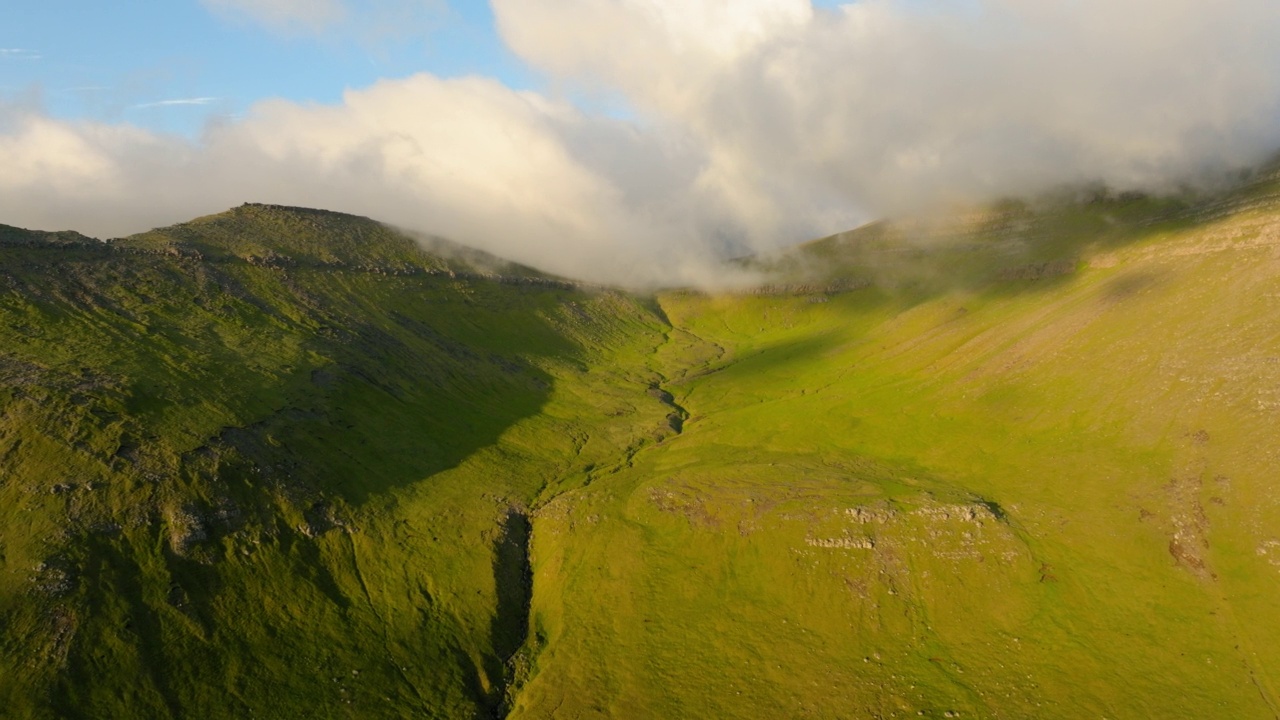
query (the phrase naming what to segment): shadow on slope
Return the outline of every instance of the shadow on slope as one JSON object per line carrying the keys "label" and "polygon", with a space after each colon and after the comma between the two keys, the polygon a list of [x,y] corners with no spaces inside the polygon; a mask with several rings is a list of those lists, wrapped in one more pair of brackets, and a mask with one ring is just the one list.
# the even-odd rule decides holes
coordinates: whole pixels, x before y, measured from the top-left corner
{"label": "shadow on slope", "polygon": [[[577,306],[587,297],[561,284],[488,279],[438,269],[411,244],[303,262],[293,256],[211,252],[198,224],[170,231],[186,244],[112,243],[5,231],[0,282],[3,385],[0,396],[0,496],[4,511],[0,564],[37,570],[12,573],[0,587],[0,618],[11,631],[4,647],[1,695],[16,714],[44,714],[54,705],[63,716],[180,716],[190,710],[241,717],[246,709],[286,716],[338,707],[355,716],[433,712],[464,716],[497,711],[504,693],[505,662],[522,642],[527,589],[508,581],[520,569],[518,532],[493,514],[504,498],[532,494],[538,477],[486,476],[486,466],[440,481],[546,405],[558,374],[576,372],[617,317],[593,318]],[[567,450],[549,442],[528,451],[550,462]],[[425,500],[401,508],[400,492],[411,489]],[[272,247],[271,224],[253,242]]]}

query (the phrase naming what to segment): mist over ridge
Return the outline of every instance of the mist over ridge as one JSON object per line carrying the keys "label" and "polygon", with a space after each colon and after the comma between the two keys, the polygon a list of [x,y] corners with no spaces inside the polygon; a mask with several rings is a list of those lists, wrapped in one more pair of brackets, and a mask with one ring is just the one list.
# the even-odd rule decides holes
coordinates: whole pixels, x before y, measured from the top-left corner
{"label": "mist over ridge", "polygon": [[[211,121],[197,140],[167,135],[122,123],[59,120],[36,99],[0,99],[0,221],[42,229],[72,229],[102,237],[130,234],[251,201],[335,209],[453,240],[560,275],[627,285],[709,284],[721,279],[720,260],[843,231],[877,217],[1091,182],[1156,192],[1213,181],[1264,160],[1280,141],[1280,6],[1260,0],[1213,5],[1192,0],[1044,2],[977,0],[926,5],[902,0],[873,0],[822,10],[803,0],[735,2],[648,0],[495,0],[491,6],[509,49],[547,77],[547,91],[518,91],[485,77],[444,78],[425,73],[348,90],[338,105],[260,101],[244,119]],[[581,91],[606,93],[624,100],[624,113],[592,113],[566,99]]]}

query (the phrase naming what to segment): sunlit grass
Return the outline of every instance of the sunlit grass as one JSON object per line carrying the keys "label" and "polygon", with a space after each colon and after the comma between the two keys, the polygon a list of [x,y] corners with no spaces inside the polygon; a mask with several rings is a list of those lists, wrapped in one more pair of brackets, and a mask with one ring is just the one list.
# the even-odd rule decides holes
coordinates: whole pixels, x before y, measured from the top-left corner
{"label": "sunlit grass", "polygon": [[75,238],[0,232],[0,701],[12,717],[947,717],[1267,717],[1275,713],[1280,641],[1280,503],[1274,497],[1280,344],[1274,321],[1280,291],[1266,187],[1241,192],[1244,208],[1125,197],[1045,206],[1007,203],[960,220],[874,226],[771,261],[783,288],[770,295],[708,296],[686,291],[648,298],[492,277],[493,265],[424,255],[398,234],[349,216],[252,206],[105,247]]}

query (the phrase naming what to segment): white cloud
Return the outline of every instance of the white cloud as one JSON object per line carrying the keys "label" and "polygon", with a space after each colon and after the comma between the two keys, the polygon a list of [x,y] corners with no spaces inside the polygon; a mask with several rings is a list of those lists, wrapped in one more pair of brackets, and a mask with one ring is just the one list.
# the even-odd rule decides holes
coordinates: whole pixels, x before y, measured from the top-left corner
{"label": "white cloud", "polygon": [[135,108],[145,108],[179,106],[205,106],[217,102],[220,98],[212,97],[197,97],[193,98],[187,98],[169,99],[138,104],[133,106]]}
{"label": "white cloud", "polygon": [[[698,165],[697,150],[655,128],[642,132],[622,121],[586,117],[572,107],[479,78],[448,80],[421,75],[347,93],[341,105],[327,106],[270,101],[259,104],[240,122],[211,126],[199,144],[126,127],[54,121],[28,109],[0,114],[0,216],[8,224],[46,228],[70,227],[101,236],[127,234],[253,201],[321,207],[363,214],[408,228],[446,236],[509,258],[570,275],[641,284],[672,277],[694,282],[713,260],[702,233],[721,224],[710,215],[715,204],[688,193]],[[705,229],[692,224],[705,217]]]}
{"label": "white cloud", "polygon": [[253,200],[353,211],[452,238],[555,271],[614,281],[692,281],[728,246],[760,248],[841,230],[863,219],[937,203],[1041,191],[1059,183],[1102,180],[1123,188],[1158,188],[1210,171],[1257,162],[1280,146],[1280,6],[1272,0],[1240,0],[1211,6],[1198,0],[956,0],[928,5],[914,0],[865,0],[833,10],[815,10],[804,0],[493,0],[499,27],[511,47],[562,86],[578,83],[620,93],[634,108],[634,121],[592,116],[545,95],[513,91],[494,81],[421,75],[350,92],[339,105],[262,102],[242,119],[213,125],[198,144],[120,126],[57,122],[30,110],[0,110],[0,222],[46,228],[72,227],[103,236],[137,231]]}
{"label": "white cloud", "polygon": [[759,231],[795,235],[815,216],[841,218],[840,207],[860,206],[878,214],[943,200],[966,200],[1013,192],[1032,192],[1062,182],[1099,179],[1126,186],[1154,187],[1212,167],[1249,164],[1280,144],[1280,10],[1272,0],[1238,0],[1224,5],[1187,0],[975,0],[927,5],[907,0],[862,0],[833,12],[815,11],[803,0],[733,3],[717,0],[493,0],[500,28],[513,49],[548,72],[621,89],[640,110],[687,128],[712,158],[701,180],[736,200],[741,218]]}

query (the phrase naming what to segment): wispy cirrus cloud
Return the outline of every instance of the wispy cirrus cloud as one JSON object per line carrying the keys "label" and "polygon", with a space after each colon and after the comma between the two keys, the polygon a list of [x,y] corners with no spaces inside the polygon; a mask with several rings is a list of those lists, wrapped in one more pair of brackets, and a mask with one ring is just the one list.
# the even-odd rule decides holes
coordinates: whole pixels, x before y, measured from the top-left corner
{"label": "wispy cirrus cloud", "polygon": [[215,14],[225,18],[251,22],[280,33],[322,35],[338,33],[354,36],[367,43],[375,44],[389,38],[401,38],[429,31],[449,11],[446,0],[199,0],[203,5]]}
{"label": "wispy cirrus cloud", "polygon": [[179,106],[206,106],[211,104],[220,100],[220,98],[214,97],[196,97],[192,98],[186,98],[168,99],[137,104],[131,107],[138,109]]}
{"label": "wispy cirrus cloud", "polygon": [[278,31],[295,32],[320,32],[340,23],[347,18],[347,7],[339,0],[201,0],[203,5],[220,15],[250,20]]}
{"label": "wispy cirrus cloud", "polygon": [[19,48],[0,48],[0,60],[24,60],[31,61],[43,59],[43,55],[35,51]]}

